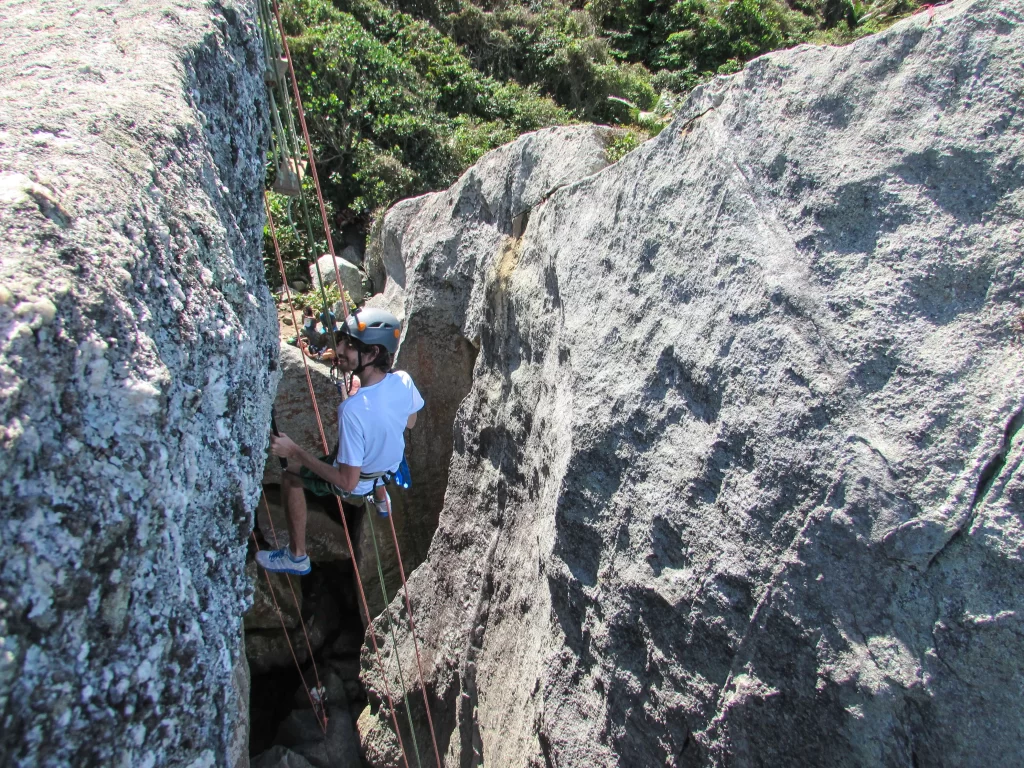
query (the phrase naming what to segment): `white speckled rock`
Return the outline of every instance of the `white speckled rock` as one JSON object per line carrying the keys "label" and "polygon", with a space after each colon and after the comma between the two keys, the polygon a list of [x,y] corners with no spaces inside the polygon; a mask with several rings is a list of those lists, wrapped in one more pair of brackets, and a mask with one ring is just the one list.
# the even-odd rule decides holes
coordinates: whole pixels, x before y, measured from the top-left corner
{"label": "white speckled rock", "polygon": [[0,497],[0,764],[15,766],[201,766],[244,765],[246,689],[240,618],[249,600],[243,566],[267,439],[277,345],[274,307],[262,273],[262,158],[267,136],[266,105],[253,3],[228,1],[209,5],[137,0],[113,3],[11,0],[0,7],[0,90]]}
{"label": "white speckled rock", "polygon": [[[482,160],[499,171],[493,179],[468,174],[451,190],[397,205],[384,224],[390,300],[411,319],[447,307],[449,322],[436,324],[423,346],[441,350],[479,343],[470,389],[458,409],[445,503],[427,561],[410,579],[438,735],[449,766],[862,765],[964,766],[1024,762],[1024,523],[1024,363],[1022,313],[1024,262],[1024,2],[979,0],[940,7],[846,48],[805,47],[760,58],[740,73],[695,91],[672,126],[623,160],[534,204],[521,237],[513,231],[514,208],[458,204],[474,197],[469,180],[490,188],[517,178],[493,159],[515,157],[507,147]],[[359,730],[373,765],[394,764],[388,723],[365,712]],[[428,742],[407,630],[400,649],[421,746]],[[363,670],[375,705],[383,695],[366,653]],[[438,394],[425,368],[418,379],[428,402]],[[523,162],[518,177],[542,171]]]}

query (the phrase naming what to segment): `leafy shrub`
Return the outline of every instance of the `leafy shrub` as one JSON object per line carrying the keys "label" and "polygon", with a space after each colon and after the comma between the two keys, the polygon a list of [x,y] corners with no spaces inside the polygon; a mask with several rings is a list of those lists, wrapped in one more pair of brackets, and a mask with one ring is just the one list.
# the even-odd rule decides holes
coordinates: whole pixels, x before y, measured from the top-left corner
{"label": "leafy shrub", "polygon": [[[295,292],[291,293],[292,301],[296,309],[301,310],[309,308],[318,314],[322,311],[326,300],[327,307],[333,309],[340,300],[340,295],[336,283],[331,282],[325,284],[322,291],[316,287],[306,292]],[[346,290],[344,296],[351,313],[356,307]]]}
{"label": "leafy shrub", "polygon": [[[282,0],[281,6],[332,226],[367,226],[372,212],[401,198],[448,186],[484,153],[530,130],[583,120],[620,125],[627,129],[608,148],[616,159],[659,131],[664,121],[648,114],[669,103],[712,75],[736,72],[753,56],[803,41],[841,43],[880,29],[921,5],[921,0],[589,0],[584,4],[562,0],[533,0],[528,4],[482,2],[478,0],[355,0]],[[288,221],[302,222],[302,203],[271,195],[270,206],[279,236],[287,279],[305,278],[311,256],[326,252],[326,241],[312,197],[306,199],[314,224],[295,228]],[[267,270],[273,285],[280,283],[268,234]]]}
{"label": "leafy shrub", "polygon": [[[267,199],[283,262],[287,281],[308,280],[308,269],[312,258],[327,251],[327,243],[322,231],[322,225],[315,202],[309,211],[313,235],[312,241],[306,228],[302,201],[268,191]],[[281,279],[272,240],[270,221],[264,226],[264,264],[269,284],[273,287],[280,287]],[[316,198],[311,179],[307,176],[302,182],[307,202]],[[329,219],[334,218],[334,207],[328,199],[325,203]]]}

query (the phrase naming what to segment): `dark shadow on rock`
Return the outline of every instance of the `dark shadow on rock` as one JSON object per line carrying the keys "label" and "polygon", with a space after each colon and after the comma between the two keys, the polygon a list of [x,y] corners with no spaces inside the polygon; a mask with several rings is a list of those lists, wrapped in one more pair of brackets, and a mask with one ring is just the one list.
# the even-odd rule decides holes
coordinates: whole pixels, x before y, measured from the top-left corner
{"label": "dark shadow on rock", "polygon": [[845,254],[852,253],[870,253],[875,250],[879,238],[884,234],[893,232],[913,218],[914,212],[903,208],[899,196],[886,190],[883,178],[852,182],[838,188],[831,204],[815,212],[814,218],[821,229],[816,238],[821,249]]}
{"label": "dark shadow on rock", "polygon": [[694,377],[695,364],[678,356],[673,346],[668,346],[661,351],[656,364],[654,379],[645,387],[643,399],[664,400],[669,391],[673,390],[681,396],[688,412],[703,421],[709,423],[717,420],[722,405],[721,394],[721,380],[719,372],[713,368],[701,371],[703,380]]}
{"label": "dark shadow on rock", "polygon": [[895,171],[906,183],[921,187],[923,193],[944,211],[963,223],[976,223],[995,207],[1001,198],[1017,189],[1023,184],[1019,171],[1013,172],[995,167],[995,159],[990,153],[954,148],[944,151],[930,148],[924,152],[908,155]]}
{"label": "dark shadow on rock", "polygon": [[420,386],[429,385],[429,391],[415,428],[407,433],[407,455],[412,477],[412,487],[403,493],[408,511],[407,530],[401,542],[405,568],[408,574],[425,559],[443,505],[453,447],[453,429],[459,406],[470,390],[477,351],[459,332],[457,327],[438,321],[426,310],[417,313],[408,319],[408,331],[400,353],[400,367],[407,371]]}

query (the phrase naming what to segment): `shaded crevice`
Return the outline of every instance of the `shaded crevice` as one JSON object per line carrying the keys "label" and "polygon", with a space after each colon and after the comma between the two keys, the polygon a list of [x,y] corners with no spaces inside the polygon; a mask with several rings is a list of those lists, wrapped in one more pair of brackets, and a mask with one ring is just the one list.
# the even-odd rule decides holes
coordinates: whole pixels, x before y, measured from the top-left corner
{"label": "shaded crevice", "polygon": [[479,599],[474,614],[473,628],[470,635],[470,643],[465,656],[462,678],[463,682],[460,698],[460,707],[463,711],[458,718],[461,742],[460,758],[459,765],[463,768],[475,768],[483,763],[483,747],[482,738],[476,716],[479,695],[476,682],[476,662],[483,645],[490,609],[490,601],[494,591],[493,572],[493,564],[500,536],[499,530],[494,536],[488,550]]}
{"label": "shaded crevice", "polygon": [[[295,594],[278,582],[273,588],[282,613],[294,616],[296,597],[300,602],[301,624],[286,629],[297,663],[288,651],[285,634],[280,627],[245,626],[245,644],[250,670],[249,707],[249,754],[252,759],[276,745],[285,746],[299,754],[318,749],[324,737],[320,730],[301,728],[299,724],[311,719],[311,706],[306,688],[322,685],[329,718],[350,718],[353,734],[359,714],[369,701],[360,678],[360,654],[364,639],[361,608],[356,589],[352,560],[314,561],[310,575],[289,578]],[[351,531],[357,535],[364,509],[345,504],[345,513]],[[271,549],[276,545],[272,531],[256,528],[256,536],[260,549]],[[278,499],[277,487],[271,484],[264,487],[270,499]],[[323,499],[306,495],[311,510],[319,506]],[[256,550],[250,540],[247,561],[251,562]],[[261,582],[266,577],[257,566],[254,576]],[[260,605],[254,605],[250,612],[260,610]]]}
{"label": "shaded crevice", "polygon": [[940,549],[929,560],[927,568],[931,567],[940,557],[945,552],[971,528],[976,515],[977,508],[982,504],[1006,465],[1008,455],[1016,436],[1024,425],[1024,408],[1013,415],[1005,427],[1002,441],[998,450],[981,470],[973,498],[963,522]]}
{"label": "shaded crevice", "polygon": [[971,504],[971,515],[967,521],[968,525],[973,518],[974,510],[982,503],[1005,466],[1007,458],[1014,439],[1024,424],[1024,408],[1015,414],[1007,424],[999,450],[986,465],[981,472],[975,494]]}

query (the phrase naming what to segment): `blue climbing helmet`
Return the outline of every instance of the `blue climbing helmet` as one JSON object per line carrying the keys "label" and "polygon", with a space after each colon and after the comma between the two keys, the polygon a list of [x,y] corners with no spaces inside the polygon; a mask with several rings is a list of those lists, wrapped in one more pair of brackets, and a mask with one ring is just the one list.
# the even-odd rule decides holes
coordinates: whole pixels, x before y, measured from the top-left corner
{"label": "blue climbing helmet", "polygon": [[355,311],[347,318],[341,332],[354,338],[368,346],[379,345],[385,348],[392,357],[397,351],[401,334],[401,324],[395,316],[385,310],[376,308],[364,308]]}

